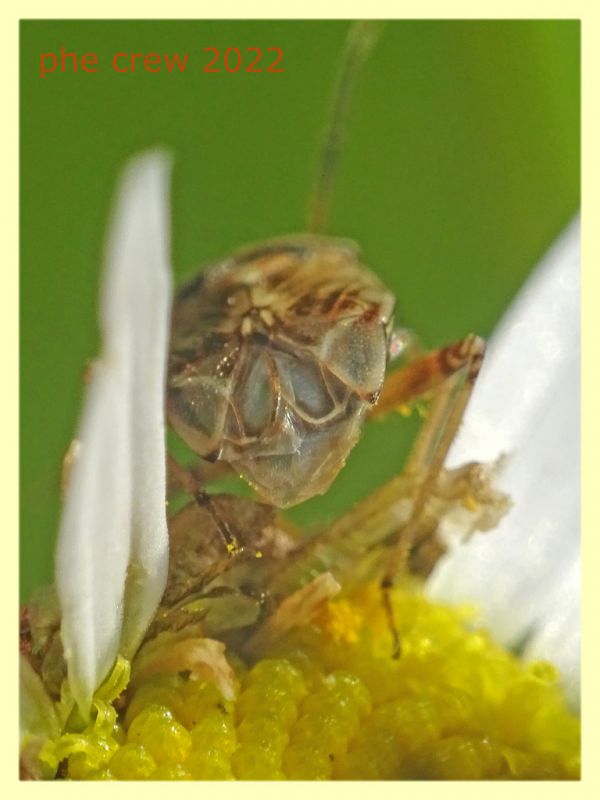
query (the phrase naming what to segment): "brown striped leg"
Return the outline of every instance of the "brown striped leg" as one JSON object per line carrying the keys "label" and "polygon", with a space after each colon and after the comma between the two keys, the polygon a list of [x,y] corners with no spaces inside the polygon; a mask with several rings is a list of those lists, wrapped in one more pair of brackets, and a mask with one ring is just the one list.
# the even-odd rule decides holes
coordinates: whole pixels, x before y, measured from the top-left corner
{"label": "brown striped leg", "polygon": [[460,341],[434,352],[431,356],[436,356],[440,371],[444,371],[444,378],[436,383],[434,398],[427,420],[421,430],[404,469],[417,474],[427,471],[433,480],[437,477],[454,438],[459,428],[474,386],[480,371],[485,351],[485,342],[473,334]]}
{"label": "brown striped leg", "polygon": [[370,413],[371,417],[377,419],[438,388],[459,371],[471,363],[479,368],[484,350],[484,342],[478,337],[471,334],[465,338],[416,359],[386,377],[383,389],[378,401]]}
{"label": "brown striped leg", "polygon": [[464,339],[421,358],[390,376],[374,414],[378,416],[413,399],[426,392],[436,390],[430,413],[414,445],[405,468],[407,472],[419,477],[410,518],[397,537],[397,543],[392,549],[381,584],[384,604],[394,642],[393,656],[400,657],[401,641],[394,621],[390,593],[395,577],[406,563],[411,550],[416,543],[420,520],[427,500],[442,468],[449,449],[460,425],[483,359],[485,344],[478,336],[470,335]]}

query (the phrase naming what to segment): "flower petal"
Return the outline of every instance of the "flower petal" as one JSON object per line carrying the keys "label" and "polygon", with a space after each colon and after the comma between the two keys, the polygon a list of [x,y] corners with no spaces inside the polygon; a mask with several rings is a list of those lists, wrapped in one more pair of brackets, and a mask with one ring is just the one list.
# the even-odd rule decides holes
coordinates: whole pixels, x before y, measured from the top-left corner
{"label": "flower petal", "polygon": [[580,580],[580,559],[578,551],[566,564],[566,569],[561,570],[564,574],[553,585],[546,598],[546,604],[540,608],[543,623],[539,625],[524,649],[525,660],[549,660],[559,667],[570,703],[575,708],[579,708],[580,664],[580,611],[579,602]]}
{"label": "flower petal", "polygon": [[[81,446],[71,470],[56,552],[56,580],[62,611],[61,632],[73,695],[84,712],[89,706],[93,693],[110,669],[119,650],[125,604],[128,642],[138,639],[154,611],[164,587],[168,557],[165,503],[165,468],[163,394],[170,292],[167,252],[167,192],[168,160],[157,152],[134,160],[127,169],[121,185],[108,246],[101,315],[104,348],[94,367],[78,436]],[[125,599],[124,592],[128,569],[131,577]]]}
{"label": "flower petal", "polygon": [[533,635],[525,655],[550,659],[561,669],[572,700],[577,700],[579,680],[579,221],[575,220],[557,242],[508,311],[495,334],[463,426],[448,457],[449,465],[471,460],[491,460],[508,451],[507,463],[499,474],[498,486],[512,497],[515,506],[492,533],[473,536],[472,540],[442,558],[428,581],[428,594],[440,600],[477,603],[484,622],[502,643],[515,647]]}
{"label": "flower petal", "polygon": [[125,610],[121,650],[129,658],[138,647],[165,588],[168,564],[168,536],[166,514],[166,465],[164,401],[171,301],[169,210],[168,183],[170,164],[166,158],[148,154],[131,165],[124,181],[120,206],[108,257],[116,273],[127,278],[131,343],[130,378],[131,382],[132,492],[131,551],[125,601]]}
{"label": "flower petal", "polygon": [[130,526],[131,510],[129,416],[125,400],[127,389],[120,369],[100,362],[94,368],[78,436],[81,443],[79,454],[72,467],[60,528],[56,556],[56,581],[62,612],[61,634],[73,695],[82,708],[88,707],[94,690],[108,671],[117,653],[121,627],[123,592],[130,549]]}

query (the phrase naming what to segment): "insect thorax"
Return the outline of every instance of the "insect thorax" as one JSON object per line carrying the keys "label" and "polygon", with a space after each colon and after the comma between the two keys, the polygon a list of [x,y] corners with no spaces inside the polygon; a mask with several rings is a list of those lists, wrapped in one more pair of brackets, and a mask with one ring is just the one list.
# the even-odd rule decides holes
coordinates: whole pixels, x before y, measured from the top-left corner
{"label": "insect thorax", "polygon": [[283,508],[325,491],[343,465],[360,432],[360,426],[367,409],[376,402],[383,384],[395,300],[373,273],[361,263],[356,245],[345,240],[299,236],[250,247],[211,267],[181,289],[174,302],[168,384],[168,410],[171,424],[187,443],[205,459],[226,461],[271,503]]}

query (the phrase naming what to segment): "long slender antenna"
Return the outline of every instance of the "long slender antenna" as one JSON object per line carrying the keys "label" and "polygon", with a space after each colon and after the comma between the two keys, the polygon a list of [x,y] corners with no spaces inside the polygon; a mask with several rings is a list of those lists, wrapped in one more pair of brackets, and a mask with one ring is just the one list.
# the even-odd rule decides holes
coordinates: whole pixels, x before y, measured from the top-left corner
{"label": "long slender antenna", "polygon": [[329,119],[327,125],[314,189],[309,202],[308,215],[308,231],[316,233],[323,232],[328,222],[334,183],[348,115],[357,77],[373,47],[381,27],[381,23],[374,21],[358,21],[351,25],[347,38],[334,92]]}

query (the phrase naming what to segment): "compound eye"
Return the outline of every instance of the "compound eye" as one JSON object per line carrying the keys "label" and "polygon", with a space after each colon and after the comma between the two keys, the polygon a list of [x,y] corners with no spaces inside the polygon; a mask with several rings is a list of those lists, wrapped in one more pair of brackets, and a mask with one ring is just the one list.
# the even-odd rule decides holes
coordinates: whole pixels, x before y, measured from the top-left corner
{"label": "compound eye", "polygon": [[387,358],[387,344],[383,327],[379,324],[375,325],[367,325],[351,320],[341,322],[327,334],[322,349],[322,360],[334,374],[361,397],[366,398],[379,393],[383,382]]}

